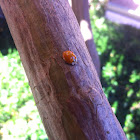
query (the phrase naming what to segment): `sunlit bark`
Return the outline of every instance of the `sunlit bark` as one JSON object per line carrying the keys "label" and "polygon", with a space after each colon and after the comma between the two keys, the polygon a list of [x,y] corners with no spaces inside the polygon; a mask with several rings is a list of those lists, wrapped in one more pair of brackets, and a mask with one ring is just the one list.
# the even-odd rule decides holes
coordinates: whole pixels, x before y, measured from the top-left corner
{"label": "sunlit bark", "polygon": [[[117,140],[125,140],[126,138],[124,133],[118,121],[113,113],[109,104],[104,94],[97,74],[81,34],[77,21],[67,1],[63,0],[0,0],[0,4],[3,10],[11,32],[22,61],[25,71],[27,75],[32,92],[42,120],[50,140],[110,140],[112,139]],[[62,58],[62,52],[69,49],[76,54],[78,61],[76,65],[72,66],[65,63]]]}

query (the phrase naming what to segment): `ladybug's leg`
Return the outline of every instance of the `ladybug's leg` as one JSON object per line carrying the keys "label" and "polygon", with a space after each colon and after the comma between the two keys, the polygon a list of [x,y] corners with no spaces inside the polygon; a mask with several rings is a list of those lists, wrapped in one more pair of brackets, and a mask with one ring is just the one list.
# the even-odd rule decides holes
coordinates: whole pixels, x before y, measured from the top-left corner
{"label": "ladybug's leg", "polygon": [[72,49],[68,48],[69,51],[72,51],[70,50]]}
{"label": "ladybug's leg", "polygon": [[72,62],[71,65],[74,66],[75,64],[75,62]]}

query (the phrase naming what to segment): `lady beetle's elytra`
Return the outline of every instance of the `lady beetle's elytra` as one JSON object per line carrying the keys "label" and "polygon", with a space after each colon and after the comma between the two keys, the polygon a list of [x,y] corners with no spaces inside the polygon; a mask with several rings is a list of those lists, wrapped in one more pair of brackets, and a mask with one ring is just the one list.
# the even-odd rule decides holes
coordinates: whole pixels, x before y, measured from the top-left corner
{"label": "lady beetle's elytra", "polygon": [[69,51],[64,51],[63,54],[63,59],[64,59],[66,63],[73,65],[75,65],[77,62],[77,58],[75,54],[71,51],[67,50]]}

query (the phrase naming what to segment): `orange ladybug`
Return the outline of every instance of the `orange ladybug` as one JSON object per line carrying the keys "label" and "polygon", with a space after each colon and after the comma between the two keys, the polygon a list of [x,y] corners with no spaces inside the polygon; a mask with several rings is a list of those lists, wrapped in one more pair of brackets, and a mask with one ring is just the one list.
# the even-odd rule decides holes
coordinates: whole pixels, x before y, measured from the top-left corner
{"label": "orange ladybug", "polygon": [[75,65],[77,62],[77,58],[75,54],[71,51],[67,50],[69,51],[64,51],[63,54],[63,59],[64,59],[66,63],[73,65]]}

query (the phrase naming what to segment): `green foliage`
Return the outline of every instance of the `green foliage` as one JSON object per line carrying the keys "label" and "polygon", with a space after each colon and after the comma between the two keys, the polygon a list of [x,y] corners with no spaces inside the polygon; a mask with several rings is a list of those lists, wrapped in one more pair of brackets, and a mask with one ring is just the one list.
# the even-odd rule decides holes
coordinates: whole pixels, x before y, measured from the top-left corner
{"label": "green foliage", "polygon": [[140,103],[139,105],[140,99],[140,38],[140,30],[127,26],[119,25],[106,20],[104,17],[104,12],[102,4],[97,1],[92,3],[90,13],[91,17],[91,21],[93,32],[94,38],[99,56],[100,56],[102,72],[101,79],[104,91],[112,107],[112,108],[121,124],[129,140],[140,139]]}
{"label": "green foliage", "polygon": [[5,140],[38,140],[43,140],[48,137],[46,135],[42,124],[34,101],[28,83],[26,76],[24,71],[17,51],[16,50],[12,52],[10,50],[8,56],[3,56],[0,53],[0,92],[0,139]]}

